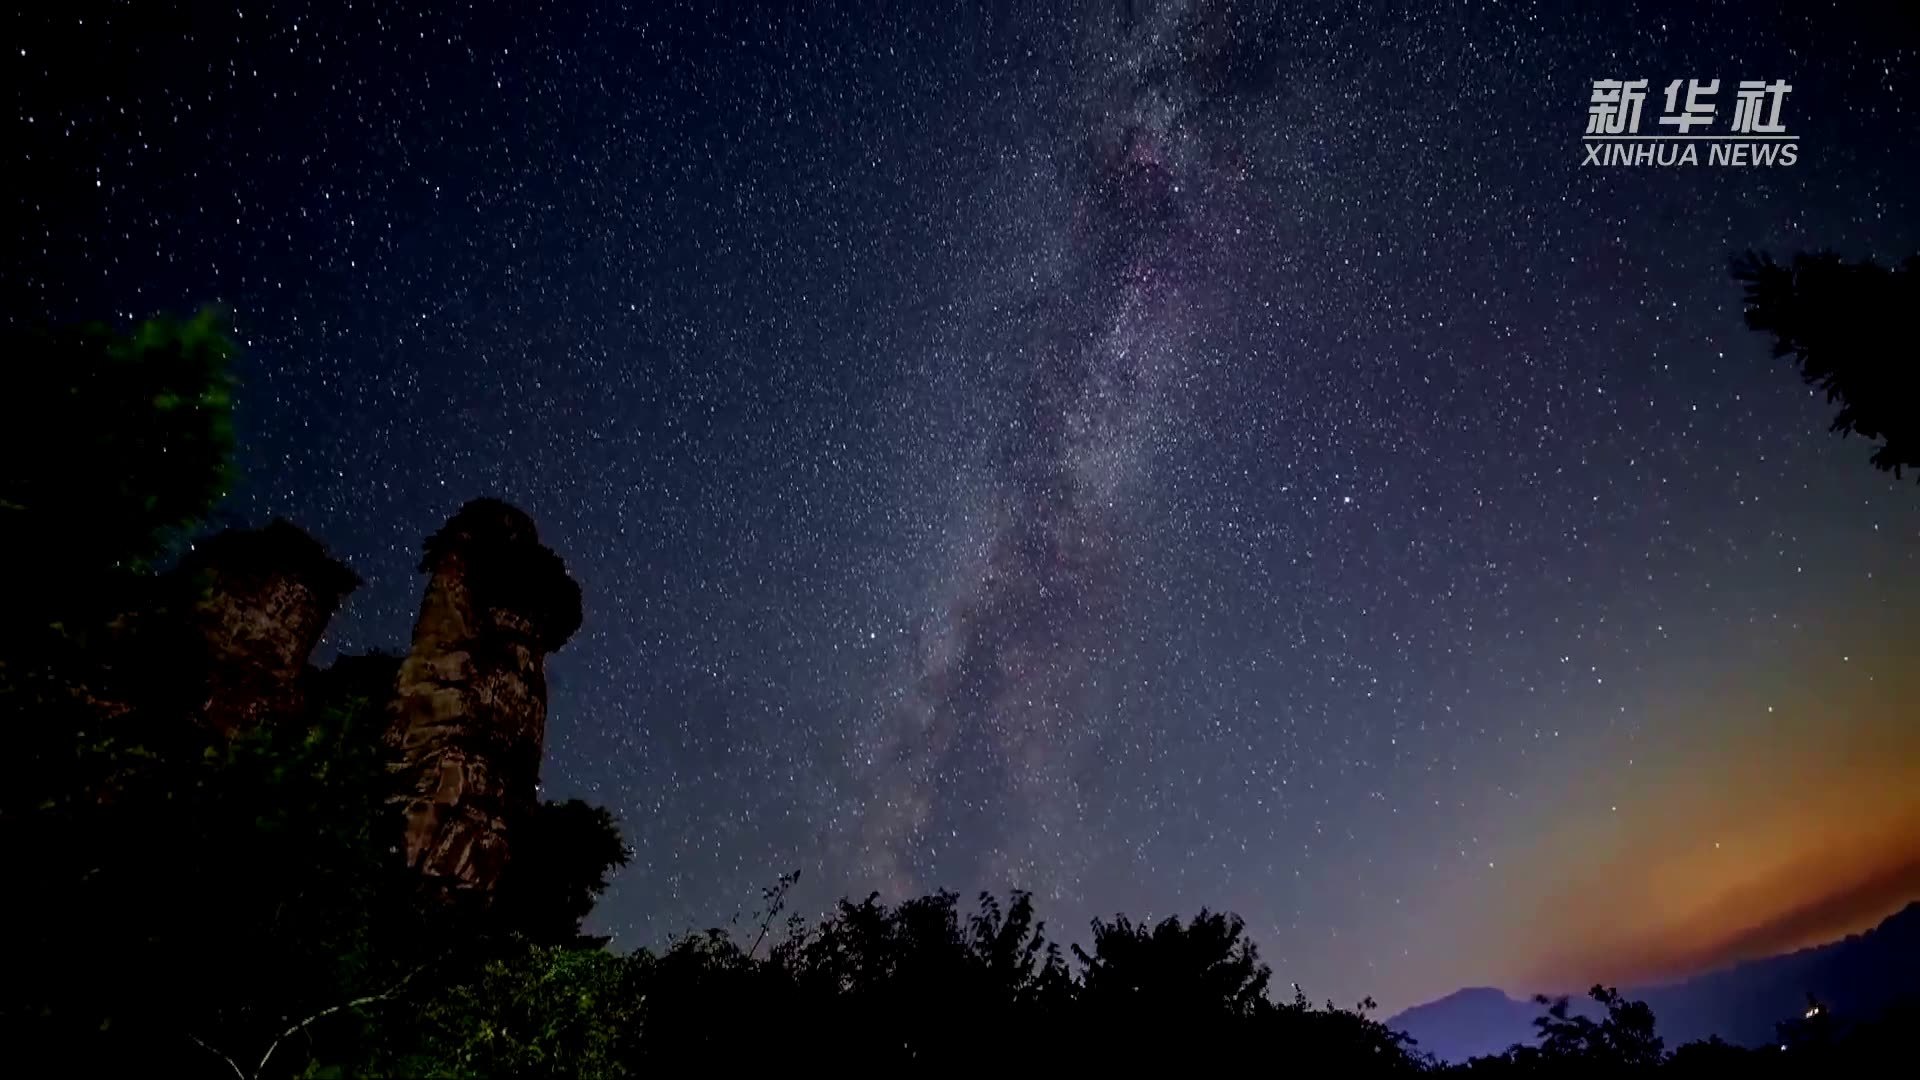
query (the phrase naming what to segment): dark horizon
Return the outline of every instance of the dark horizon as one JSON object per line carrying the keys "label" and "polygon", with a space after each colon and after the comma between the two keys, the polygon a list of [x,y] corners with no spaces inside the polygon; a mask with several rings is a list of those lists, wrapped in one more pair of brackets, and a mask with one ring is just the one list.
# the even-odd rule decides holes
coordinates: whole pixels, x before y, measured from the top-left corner
{"label": "dark horizon", "polygon": [[[1381,13],[1200,2],[1016,12],[1001,7],[609,12],[563,4],[512,13],[180,6],[15,12],[7,53],[9,173],[0,314],[9,328],[225,307],[240,339],[235,488],[214,524],[294,520],[361,576],[318,655],[405,648],[419,605],[418,543],[471,497],[494,494],[527,511],[584,591],[584,626],[550,661],[543,794],[609,807],[636,851],[589,923],[627,949],[725,921],[795,868],[794,910],[815,915],[841,896],[1027,890],[1063,941],[1100,916],[1238,911],[1281,984],[1393,1011],[1464,987],[1633,983],[1860,929],[1920,889],[1920,498],[1868,464],[1869,441],[1829,435],[1833,409],[1743,324],[1731,256],[1828,250],[1889,263],[1920,251],[1920,73],[1909,38],[1865,15],[1809,15],[1759,6]],[[1793,166],[1589,168],[1580,161],[1596,80],[1649,79],[1645,127],[1653,128],[1668,80],[1719,79],[1722,126],[1739,80],[1783,81]]]}

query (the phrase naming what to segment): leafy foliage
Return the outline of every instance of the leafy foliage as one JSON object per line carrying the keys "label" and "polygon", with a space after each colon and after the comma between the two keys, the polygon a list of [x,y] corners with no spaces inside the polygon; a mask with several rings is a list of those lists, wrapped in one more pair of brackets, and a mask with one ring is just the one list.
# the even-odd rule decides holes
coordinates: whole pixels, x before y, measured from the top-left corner
{"label": "leafy foliage", "polygon": [[54,331],[23,331],[7,342],[9,393],[0,396],[0,527],[11,556],[66,570],[145,567],[201,520],[227,487],[232,444],[233,345],[222,314],[210,307],[189,320],[155,317],[124,336],[99,323]]}
{"label": "leafy foliage", "polygon": [[1645,1003],[1625,1000],[1616,989],[1595,985],[1588,995],[1606,1011],[1601,1021],[1570,1013],[1570,998],[1537,996],[1535,1000],[1547,1010],[1533,1022],[1538,1032],[1537,1045],[1516,1047],[1508,1052],[1519,1064],[1544,1066],[1552,1070],[1580,1069],[1625,1072],[1644,1070],[1662,1063],[1665,1045],[1656,1032],[1655,1018]]}
{"label": "leafy foliage", "polygon": [[[942,1070],[1108,1066],[1201,1061],[1267,1052],[1288,1039],[1326,1051],[1329,1061],[1383,1072],[1418,1068],[1402,1039],[1357,1012],[1269,1002],[1263,991],[1270,976],[1236,918],[1204,914],[1187,924],[1171,918],[1149,929],[1121,919],[1097,924],[1091,950],[1075,949],[1078,976],[1036,916],[1031,896],[1017,892],[1005,901],[983,893],[971,913],[963,913],[954,894],[942,892],[888,906],[873,895],[858,904],[845,900],[815,927],[789,919],[786,936],[758,961],[722,930],[681,938],[661,955],[635,954],[646,999],[637,1070],[720,1060],[745,1068],[776,1068],[798,1053],[850,1069],[933,1068]],[[755,1039],[738,1038],[741,1017],[750,1017]]]}
{"label": "leafy foliage", "polygon": [[232,740],[182,722],[158,753],[150,745],[109,738],[96,756],[114,764],[109,795],[79,798],[8,822],[8,841],[37,887],[24,899],[24,922],[37,930],[21,943],[5,1003],[7,1020],[28,1027],[34,1041],[68,1041],[98,1056],[101,1067],[191,1058],[193,1040],[256,1056],[288,1022],[359,994],[392,965],[375,946],[384,896],[398,895],[387,834],[399,826],[391,820],[379,742],[364,736],[380,717],[349,708],[317,717],[311,726],[270,726]]}
{"label": "leafy foliage", "polygon": [[1656,1031],[1655,1017],[1645,1003],[1629,1001],[1613,989],[1595,985],[1588,995],[1605,1010],[1600,1020],[1570,1014],[1568,998],[1535,998],[1547,1011],[1534,1021],[1539,1034],[1534,1043],[1513,1046],[1503,1054],[1483,1057],[1440,1071],[1471,1075],[1579,1076],[1784,1077],[1878,1075],[1912,1054],[1911,1034],[1920,1018],[1920,1002],[1909,1001],[1880,1016],[1843,1023],[1815,1002],[1805,1015],[1780,1022],[1777,1043],[1759,1047],[1738,1046],[1716,1038],[1685,1044],[1666,1054]]}
{"label": "leafy foliage", "polygon": [[631,857],[613,815],[605,809],[574,798],[565,802],[545,802],[536,807],[532,815],[515,828],[515,855],[503,879],[493,917],[538,944],[599,947],[606,939],[581,937],[580,926],[603,891],[609,886],[611,874]]}
{"label": "leafy foliage", "polygon": [[386,1034],[405,1033],[395,1045],[376,1052],[370,1062],[349,1074],[429,1077],[621,1077],[631,1075],[643,996],[636,989],[637,969],[630,960],[602,950],[533,945],[522,941],[484,961],[472,976],[392,1008]]}

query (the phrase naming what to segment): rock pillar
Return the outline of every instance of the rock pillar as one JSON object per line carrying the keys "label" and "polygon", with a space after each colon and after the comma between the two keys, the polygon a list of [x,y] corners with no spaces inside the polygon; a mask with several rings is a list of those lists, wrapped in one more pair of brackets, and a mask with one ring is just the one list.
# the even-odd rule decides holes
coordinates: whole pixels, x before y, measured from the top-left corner
{"label": "rock pillar", "polygon": [[272,719],[299,714],[303,707],[301,676],[311,655],[344,597],[361,583],[351,571],[327,555],[321,545],[298,527],[277,519],[262,529],[229,529],[198,545],[181,563],[179,573],[197,593],[188,616],[203,649],[206,683],[202,712],[207,722],[231,735]]}
{"label": "rock pillar", "polygon": [[405,825],[405,859],[441,899],[489,902],[508,862],[510,830],[536,805],[546,717],[545,656],[570,638],[581,620],[580,591],[557,555],[541,544],[529,516],[493,498],[468,502],[426,545],[420,569],[430,575],[408,656],[401,663],[391,715]]}

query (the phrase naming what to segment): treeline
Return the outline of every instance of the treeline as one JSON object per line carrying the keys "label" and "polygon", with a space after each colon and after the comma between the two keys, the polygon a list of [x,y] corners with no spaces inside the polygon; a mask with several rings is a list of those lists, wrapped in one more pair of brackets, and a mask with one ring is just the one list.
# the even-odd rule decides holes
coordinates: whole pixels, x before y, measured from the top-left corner
{"label": "treeline", "polygon": [[1818,1003],[1780,1024],[1777,1044],[1741,1048],[1716,1039],[1666,1048],[1649,1007],[1601,986],[1590,991],[1603,1013],[1596,1018],[1573,1014],[1568,1000],[1543,998],[1534,1041],[1461,1064],[1441,1064],[1370,1016],[1370,999],[1350,1009],[1310,1003],[1298,989],[1279,1001],[1270,992],[1271,973],[1235,916],[1206,912],[1149,926],[1119,918],[1093,923],[1091,948],[1064,955],[1036,920],[1030,897],[1016,892],[1006,904],[986,894],[969,910],[944,892],[896,905],[846,901],[817,925],[791,919],[783,934],[739,937],[717,930],[681,938],[662,953],[530,949],[495,960],[480,981],[464,983],[447,1003],[431,1005],[405,1040],[415,1055],[384,1059],[411,1075],[610,1075],[717,1068],[973,1071],[1213,1069],[1245,1066],[1366,1075],[1674,1076],[1679,1077],[1877,1075],[1904,1069],[1920,1013],[1913,1003],[1861,1021],[1837,1017]]}
{"label": "treeline", "polygon": [[[510,867],[490,905],[462,910],[428,902],[398,853],[386,711],[395,658],[355,656],[304,674],[299,713],[238,732],[204,723],[206,675],[187,626],[205,586],[177,556],[223,492],[231,455],[231,345],[214,315],[154,321],[125,336],[101,327],[19,335],[7,344],[15,392],[0,397],[0,555],[15,586],[0,611],[1,845],[9,864],[13,918],[0,990],[0,1030],[11,1075],[279,1077],[633,1076],[652,1071],[780,1068],[1010,1070],[1256,1065],[1385,1074],[1445,1071],[1367,1013],[1272,993],[1270,972],[1236,916],[1205,911],[1188,920],[1095,922],[1085,949],[1049,936],[1028,896],[845,902],[820,921],[782,915],[791,878],[779,881],[750,930],[687,935],[662,950],[616,954],[580,926],[627,853],[610,814],[581,802],[543,804],[516,830]],[[1456,1070],[1550,1074],[1864,1069],[1905,1055],[1896,1038],[1913,1014],[1848,1028],[1820,1012],[1783,1027],[1782,1047],[1662,1046],[1646,1007],[1598,991],[1606,1016],[1594,1021],[1547,1002],[1539,1042]],[[310,544],[296,529],[274,542]]]}

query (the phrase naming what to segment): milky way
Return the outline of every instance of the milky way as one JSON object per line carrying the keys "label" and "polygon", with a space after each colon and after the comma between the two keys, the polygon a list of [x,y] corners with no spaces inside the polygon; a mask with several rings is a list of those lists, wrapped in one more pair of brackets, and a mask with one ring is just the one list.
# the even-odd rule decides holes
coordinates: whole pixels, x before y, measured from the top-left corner
{"label": "milky way", "polygon": [[[997,457],[975,552],[938,617],[922,630],[897,720],[871,752],[879,781],[862,838],[878,876],[900,894],[955,880],[1008,881],[1054,893],[1071,888],[1094,840],[1079,777],[1101,736],[1102,678],[1113,675],[1115,566],[1125,522],[1121,504],[1140,481],[1167,420],[1167,385],[1186,374],[1191,325],[1186,292],[1208,285],[1196,245],[1210,188],[1222,182],[1186,115],[1193,93],[1186,52],[1202,27],[1169,6],[1170,15],[1114,18],[1112,40],[1096,39],[1082,50],[1093,83],[1079,109],[1080,142],[1057,147],[1058,182],[1074,192],[1063,272],[1032,284],[996,362],[1014,368],[1016,410],[998,420]],[[988,864],[986,870],[939,857],[964,835],[963,852]]]}
{"label": "milky way", "polygon": [[[95,13],[46,4],[18,15],[0,58],[8,159],[0,291],[5,319],[117,319],[223,302],[242,337],[238,486],[216,525],[290,516],[366,579],[329,631],[327,655],[404,643],[419,595],[418,544],[467,498],[492,493],[526,509],[584,587],[585,625],[551,660],[547,793],[596,799],[620,815],[635,854],[594,918],[627,947],[749,913],[778,874],[801,869],[794,908],[816,913],[844,894],[1033,889],[1054,932],[1080,939],[1093,915],[1239,911],[1284,985],[1394,1006],[1470,984],[1547,988],[1623,967],[1662,974],[1765,941],[1867,924],[1913,882],[1887,868],[1920,845],[1919,500],[1825,430],[1830,411],[1741,327],[1726,258],[1742,247],[1900,257],[1920,250],[1920,61],[1864,7],[1784,16],[1747,4],[1524,6],[1181,3],[794,5],[175,5],[155,1]],[[1587,169],[1579,145],[1596,79],[1671,79],[1786,80],[1800,163],[1773,169]]]}

